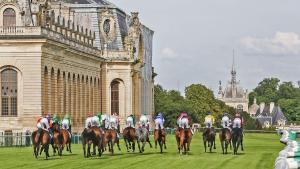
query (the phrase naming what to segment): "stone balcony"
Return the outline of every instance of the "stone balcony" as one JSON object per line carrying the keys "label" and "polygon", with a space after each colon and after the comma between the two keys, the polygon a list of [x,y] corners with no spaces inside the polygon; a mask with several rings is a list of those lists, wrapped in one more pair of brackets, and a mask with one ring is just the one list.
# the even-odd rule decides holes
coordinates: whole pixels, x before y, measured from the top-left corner
{"label": "stone balcony", "polygon": [[101,56],[101,51],[100,51],[93,47],[94,39],[94,38],[91,34],[85,33],[78,31],[69,30],[58,26],[53,26],[50,28],[38,27],[29,26],[31,27],[21,26],[17,26],[15,27],[0,27],[0,39],[2,38],[6,38],[7,40],[8,36],[10,39],[17,38],[29,38],[38,37],[50,39],[68,45],[72,48],[91,54],[99,56]]}

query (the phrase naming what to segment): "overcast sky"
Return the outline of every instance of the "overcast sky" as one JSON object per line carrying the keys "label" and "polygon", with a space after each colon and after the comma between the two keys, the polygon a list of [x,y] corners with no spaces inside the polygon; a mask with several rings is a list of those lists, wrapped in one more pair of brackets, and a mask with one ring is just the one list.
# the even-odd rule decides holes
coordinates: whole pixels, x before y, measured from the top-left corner
{"label": "overcast sky", "polygon": [[244,88],[251,90],[264,78],[269,77],[277,77],[284,81],[292,81],[296,84],[300,77],[300,0],[109,0],[127,12],[136,11],[140,12],[140,20],[147,26],[155,31],[153,62],[155,69],[158,74],[156,82],[168,89],[180,89],[182,92],[186,86],[192,83],[201,83],[216,91],[218,87],[218,81],[221,80],[225,85],[230,78],[230,71],[232,63],[232,50],[235,49],[237,73],[238,79]]}

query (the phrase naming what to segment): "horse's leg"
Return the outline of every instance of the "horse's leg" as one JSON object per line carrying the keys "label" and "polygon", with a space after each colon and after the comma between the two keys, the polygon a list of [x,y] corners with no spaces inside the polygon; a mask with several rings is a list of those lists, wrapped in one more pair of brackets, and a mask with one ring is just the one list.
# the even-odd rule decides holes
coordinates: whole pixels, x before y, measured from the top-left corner
{"label": "horse's leg", "polygon": [[164,145],[164,149],[167,149],[166,142],[165,138],[166,139],[163,135],[162,140],[162,141]]}
{"label": "horse's leg", "polygon": [[163,143],[161,139],[160,138],[158,142],[159,142],[160,149],[160,153],[164,152],[163,151]]}
{"label": "horse's leg", "polygon": [[152,145],[149,139],[149,137],[147,137],[147,142],[149,143],[150,147],[151,149],[152,147]]}
{"label": "horse's leg", "polygon": [[86,158],[86,143],[84,142],[82,142],[83,150],[84,154],[84,158]]}
{"label": "horse's leg", "polygon": [[224,155],[224,141],[221,141],[222,154],[223,153]]}
{"label": "horse's leg", "polygon": [[93,143],[93,151],[92,155],[96,155],[96,145],[97,144]]}
{"label": "horse's leg", "polygon": [[71,141],[70,139],[68,143],[69,147],[69,153],[72,153],[71,146]]}
{"label": "horse's leg", "polygon": [[[127,139],[124,138],[124,140],[126,147],[128,153],[129,151],[128,146]],[[130,145],[130,142],[129,143]]]}
{"label": "horse's leg", "polygon": [[91,155],[90,148],[91,150],[91,143],[88,143],[87,153],[87,157],[90,157]]}
{"label": "horse's leg", "polygon": [[206,153],[206,140],[203,139],[204,147]]}
{"label": "horse's leg", "polygon": [[56,156],[56,148],[54,144],[55,143],[50,144],[52,145],[53,152],[53,156]]}
{"label": "horse's leg", "polygon": [[117,142],[117,146],[119,151],[121,151],[121,149],[119,143],[119,138],[115,138],[118,140],[116,140]]}
{"label": "horse's leg", "polygon": [[241,150],[244,151],[243,142],[243,136],[241,139]]}
{"label": "horse's leg", "polygon": [[140,154],[141,153],[142,153],[140,146],[140,141],[138,140],[137,142]]}
{"label": "horse's leg", "polygon": [[135,141],[133,140],[132,145],[132,149],[134,153],[135,151]]}
{"label": "horse's leg", "polygon": [[212,152],[213,142],[213,140],[210,140],[209,143],[211,146],[209,147],[210,149],[210,154]]}
{"label": "horse's leg", "polygon": [[228,146],[228,141],[225,141],[225,154],[229,153],[227,152]]}
{"label": "horse's leg", "polygon": [[155,144],[155,149],[157,149],[157,141],[159,141],[155,138],[154,142]]}
{"label": "horse's leg", "polygon": [[215,136],[213,140],[214,149],[216,149],[215,138]]}

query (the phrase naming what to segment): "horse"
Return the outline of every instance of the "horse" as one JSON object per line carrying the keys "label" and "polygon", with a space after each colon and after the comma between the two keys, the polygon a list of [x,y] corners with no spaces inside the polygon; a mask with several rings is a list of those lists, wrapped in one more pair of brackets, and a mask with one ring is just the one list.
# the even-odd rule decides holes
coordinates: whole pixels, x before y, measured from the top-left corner
{"label": "horse", "polygon": [[61,135],[63,138],[62,147],[62,151],[66,145],[67,152],[68,150],[70,154],[71,152],[72,154],[71,145],[71,133],[69,133],[69,131],[65,129],[61,129],[60,131]]}
{"label": "horse", "polygon": [[134,153],[135,149],[135,143],[137,140],[136,132],[135,128],[131,127],[126,127],[123,131],[123,136],[127,150],[128,153],[130,148],[131,149],[132,146],[132,150]]}
{"label": "horse", "polygon": [[244,151],[243,144],[243,133],[242,128],[241,128],[235,127],[237,128],[233,128],[232,131],[232,140],[234,152],[234,156],[235,155],[239,154],[237,152],[240,144],[241,146],[241,150]]}
{"label": "horse", "polygon": [[216,149],[215,142],[215,134],[216,136],[214,129],[212,128],[205,128],[203,131],[203,140],[205,151],[206,153],[207,149],[206,143],[208,142],[208,147],[210,148],[210,152],[212,152],[212,148],[213,146],[215,150]]}
{"label": "horse", "polygon": [[53,136],[51,142],[51,143],[53,150],[53,154],[55,157],[56,153],[56,149],[58,151],[58,155],[61,156],[62,156],[63,145],[64,139],[58,124],[53,124],[52,131],[53,129]]}
{"label": "horse", "polygon": [[119,141],[116,130],[112,129],[107,129],[105,130],[104,139],[104,146],[105,148],[107,144],[108,145],[109,151],[110,152],[112,153],[110,154],[114,154],[114,145],[116,142],[119,150],[120,152],[121,150],[119,145]]}
{"label": "horse", "polygon": [[32,136],[32,146],[33,144],[34,154],[35,158],[37,158],[39,153],[40,145],[42,146],[41,151],[44,150],[46,157],[47,160],[49,156],[50,158],[49,152],[50,136],[48,131],[41,129],[39,129],[33,132],[31,138]]}
{"label": "horse", "polygon": [[219,134],[219,136],[220,140],[223,154],[227,154],[228,145],[230,145],[230,150],[232,146],[231,143],[232,136],[230,130],[231,129],[226,128],[222,128]]}
{"label": "horse", "polygon": [[90,128],[95,134],[95,138],[97,139],[93,140],[93,155],[96,155],[96,147],[98,147],[98,156],[101,156],[103,154],[104,150],[103,146],[104,138],[103,132],[102,129],[98,128],[100,127],[94,126]]}
{"label": "horse", "polygon": [[[144,148],[147,141],[148,142],[150,146],[151,149],[152,147],[152,145],[149,139],[149,132],[147,128],[145,127],[141,127],[137,129],[136,130],[137,136],[137,140],[138,146],[140,153],[143,153],[144,152]],[[142,147],[141,149],[140,144],[142,141]]]}
{"label": "horse", "polygon": [[[81,136],[81,140],[83,148],[84,156],[85,158],[89,158],[91,156],[90,149],[91,145],[96,138],[96,136],[94,132],[93,131],[93,130],[85,128],[82,133]],[[86,145],[88,145],[87,149],[86,146]]]}
{"label": "horse", "polygon": [[159,123],[158,127],[159,128],[154,130],[154,134],[155,148],[157,148],[157,142],[159,143],[160,149],[161,154],[163,151],[163,146],[164,144],[164,149],[167,149],[166,144],[165,140],[166,142],[165,132],[163,128],[162,130],[160,125]]}

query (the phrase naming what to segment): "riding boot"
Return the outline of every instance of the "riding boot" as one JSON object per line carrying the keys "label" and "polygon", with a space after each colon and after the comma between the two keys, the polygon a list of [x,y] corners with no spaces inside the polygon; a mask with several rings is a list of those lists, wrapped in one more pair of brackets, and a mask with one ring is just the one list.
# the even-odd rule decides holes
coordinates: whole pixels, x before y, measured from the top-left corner
{"label": "riding boot", "polygon": [[194,132],[191,127],[190,130],[192,134],[193,136],[194,134]]}

